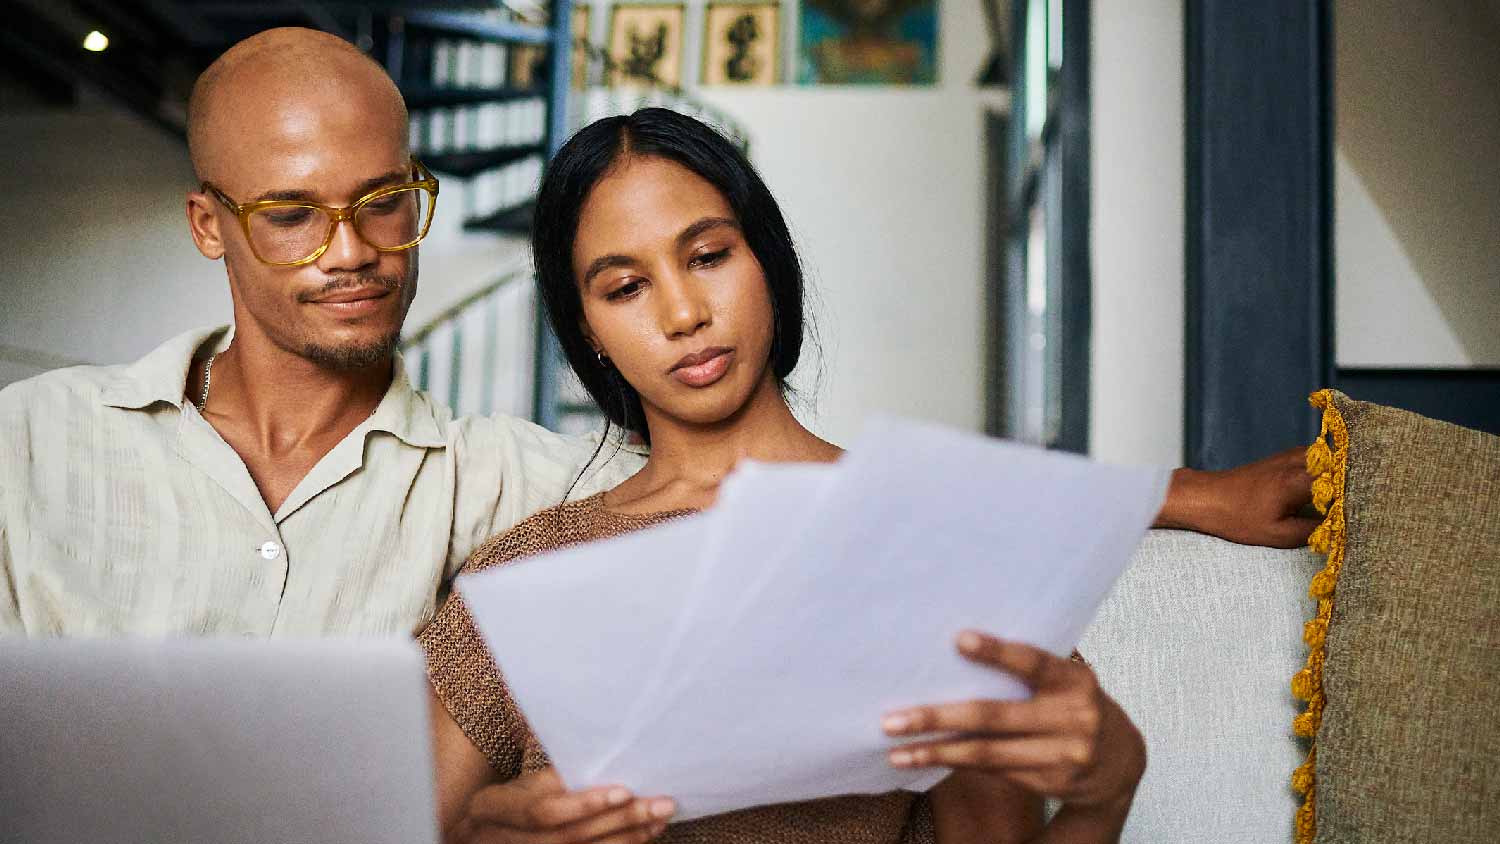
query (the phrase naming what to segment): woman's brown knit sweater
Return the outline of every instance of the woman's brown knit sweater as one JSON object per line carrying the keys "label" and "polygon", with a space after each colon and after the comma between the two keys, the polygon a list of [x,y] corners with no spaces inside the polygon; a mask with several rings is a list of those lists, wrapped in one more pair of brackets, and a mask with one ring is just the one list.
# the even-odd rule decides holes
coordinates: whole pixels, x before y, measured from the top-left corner
{"label": "woman's brown knit sweater", "polygon": [[[509,694],[460,596],[455,592],[419,638],[427,659],[429,677],[436,694],[471,741],[484,753],[502,781],[548,766],[549,761]],[[902,791],[878,795],[851,795],[805,802],[759,807],[670,825],[659,841],[683,844],[702,842],[788,844],[929,844],[935,839],[927,797]],[[538,513],[484,543],[473,553],[462,571],[473,572],[565,546],[600,539],[655,525],[691,512],[679,511],[640,516],[615,513],[603,507],[603,493],[580,501],[567,503]]]}

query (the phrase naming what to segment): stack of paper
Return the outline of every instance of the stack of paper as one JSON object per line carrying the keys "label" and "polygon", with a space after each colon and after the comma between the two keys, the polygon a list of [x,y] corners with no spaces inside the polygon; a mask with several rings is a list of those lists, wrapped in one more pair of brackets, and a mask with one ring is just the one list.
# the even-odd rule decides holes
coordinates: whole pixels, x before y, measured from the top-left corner
{"label": "stack of paper", "polygon": [[1165,490],[1165,471],[1114,467],[917,423],[877,418],[838,464],[745,464],[727,479],[712,510],[659,527],[537,557],[460,579],[458,586],[524,714],[570,788],[622,784],[643,795],[665,794],[679,801],[679,820],[757,805],[933,785],[943,774],[894,769],[885,756],[894,743],[880,729],[880,717],[894,708],[983,697],[1014,698],[1029,694],[1015,679],[964,660],[955,649],[956,634],[971,627],[1066,655],[1078,640],[1158,510]]}

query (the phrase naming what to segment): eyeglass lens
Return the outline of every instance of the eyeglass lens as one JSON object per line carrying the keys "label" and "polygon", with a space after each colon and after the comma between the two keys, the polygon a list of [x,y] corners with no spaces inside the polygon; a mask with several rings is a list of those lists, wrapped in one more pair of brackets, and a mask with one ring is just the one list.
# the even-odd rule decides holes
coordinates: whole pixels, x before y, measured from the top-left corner
{"label": "eyeglass lens", "polygon": [[[261,259],[275,263],[292,263],[301,261],[316,253],[331,236],[334,219],[327,211],[311,206],[292,205],[256,210],[247,217],[251,244]],[[411,245],[421,236],[434,204],[426,190],[414,187],[393,192],[366,203],[355,213],[353,221],[357,233],[370,245],[383,249],[394,249]]]}

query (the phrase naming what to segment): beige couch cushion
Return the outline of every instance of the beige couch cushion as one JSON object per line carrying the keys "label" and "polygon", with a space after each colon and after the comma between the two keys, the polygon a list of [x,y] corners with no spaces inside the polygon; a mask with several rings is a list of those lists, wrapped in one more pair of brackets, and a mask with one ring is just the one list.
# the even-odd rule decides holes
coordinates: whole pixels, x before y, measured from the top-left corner
{"label": "beige couch cushion", "polygon": [[1500,841],[1500,438],[1387,407],[1359,402],[1331,390],[1313,398],[1328,409],[1323,423],[1336,442],[1313,461],[1328,469],[1317,497],[1331,503],[1328,520],[1314,535],[1315,544],[1330,551],[1329,569],[1314,582],[1314,592],[1326,598],[1308,632],[1314,654],[1298,685],[1312,699],[1300,728],[1316,732],[1315,781],[1302,774],[1303,785],[1313,785],[1315,812],[1303,812],[1304,837],[1315,830],[1318,844],[1376,841],[1397,844],[1476,844]]}
{"label": "beige couch cushion", "polygon": [[1213,844],[1274,844],[1291,841],[1296,798],[1288,781],[1306,750],[1292,734],[1291,723],[1300,708],[1289,691],[1289,678],[1301,667],[1306,651],[1301,639],[1302,624],[1313,610],[1306,584],[1323,562],[1306,549],[1291,551],[1243,546],[1187,532],[1151,531],[1080,645],[1106,690],[1119,701],[1145,735],[1149,762],[1122,840],[1142,844],[1206,842]]}

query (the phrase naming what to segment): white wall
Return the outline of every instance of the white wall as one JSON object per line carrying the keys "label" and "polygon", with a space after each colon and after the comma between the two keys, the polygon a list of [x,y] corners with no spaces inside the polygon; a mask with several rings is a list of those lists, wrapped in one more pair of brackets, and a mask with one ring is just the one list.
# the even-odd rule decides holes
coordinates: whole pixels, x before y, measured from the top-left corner
{"label": "white wall", "polygon": [[1335,311],[1336,357],[1341,366],[1412,365],[1461,365],[1472,360],[1403,245],[1402,239],[1340,144],[1335,149],[1335,245],[1336,279]]}
{"label": "white wall", "polygon": [[[110,363],[133,360],[176,333],[230,320],[229,295],[222,264],[204,259],[194,248],[185,221],[184,192],[195,186],[184,143],[105,101],[86,99],[78,109],[8,112],[0,122],[0,145],[10,163],[0,173],[0,282],[0,385],[74,362]],[[489,236],[461,234],[461,187],[455,182],[444,184],[432,234],[422,247],[421,290],[407,323],[411,327],[483,283],[528,260],[523,245]]]}
{"label": "white wall", "polygon": [[1092,20],[1092,154],[1091,195],[1093,278],[1090,413],[1090,452],[1098,458],[1121,462],[1178,465],[1183,451],[1184,209],[1183,21],[1181,0],[1094,0]]}
{"label": "white wall", "polygon": [[[989,46],[980,4],[971,0],[942,0],[939,84],[930,88],[780,87],[765,89],[700,88],[693,94],[731,115],[749,131],[752,158],[785,212],[806,264],[823,351],[821,388],[804,418],[823,435],[848,443],[868,412],[885,410],[976,430],[984,425],[984,328],[985,164],[983,114],[986,108],[1003,107],[1005,99],[972,86]],[[793,377],[794,384],[810,388],[817,362],[809,360]]]}
{"label": "white wall", "polygon": [[1338,362],[1345,366],[1500,366],[1500,156],[1500,10],[1467,0],[1435,0],[1415,4],[1390,0],[1341,0],[1335,6],[1336,56],[1336,346]]}
{"label": "white wall", "polygon": [[0,337],[1,383],[48,368],[49,361],[115,362],[136,358],[170,335],[197,326],[228,320],[228,293],[220,270],[198,254],[187,234],[182,192],[193,184],[185,147],[160,130],[97,101],[73,110],[6,114],[0,125],[0,145],[11,164],[0,172],[0,251]]}

